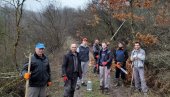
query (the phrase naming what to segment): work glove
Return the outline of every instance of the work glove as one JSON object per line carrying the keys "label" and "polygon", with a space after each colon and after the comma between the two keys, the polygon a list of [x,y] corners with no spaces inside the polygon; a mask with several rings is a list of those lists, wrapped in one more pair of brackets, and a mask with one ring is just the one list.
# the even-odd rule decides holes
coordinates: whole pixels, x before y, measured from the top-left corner
{"label": "work glove", "polygon": [[108,62],[102,62],[103,67],[104,66],[107,65]]}
{"label": "work glove", "polygon": [[64,82],[66,82],[68,79],[68,77],[66,76],[63,77]]}
{"label": "work glove", "polygon": [[120,69],[121,68],[120,64],[115,64],[115,68],[116,67]]}
{"label": "work glove", "polygon": [[97,65],[96,63],[96,69],[100,68],[99,67],[98,63]]}
{"label": "work glove", "polygon": [[119,62],[116,63],[122,67],[123,65],[123,63]]}
{"label": "work glove", "polygon": [[96,55],[97,60],[99,57],[99,55]]}
{"label": "work glove", "polygon": [[53,83],[49,81],[47,84],[47,86],[51,86],[52,84]]}
{"label": "work glove", "polygon": [[26,79],[26,80],[30,79],[31,75],[31,73],[25,73],[24,75],[24,79]]}

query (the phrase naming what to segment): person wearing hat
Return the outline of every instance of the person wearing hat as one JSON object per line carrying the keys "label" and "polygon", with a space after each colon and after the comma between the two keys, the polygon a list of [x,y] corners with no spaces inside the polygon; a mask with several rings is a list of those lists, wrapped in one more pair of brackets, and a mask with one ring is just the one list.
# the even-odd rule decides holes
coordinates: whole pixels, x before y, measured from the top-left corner
{"label": "person wearing hat", "polygon": [[31,60],[31,65],[30,72],[32,73],[27,73],[28,69],[28,62],[25,63],[23,69],[21,73],[21,74],[26,80],[30,79],[29,80],[28,97],[46,97],[46,90],[47,86],[50,86],[52,84],[51,79],[51,73],[48,57],[44,55],[45,47],[43,43],[37,43],[35,47],[35,53],[32,55]]}
{"label": "person wearing hat", "polygon": [[87,73],[89,61],[89,48],[87,44],[88,42],[87,43],[87,38],[83,38],[82,43],[77,50],[77,51],[79,54],[80,59],[81,63],[82,73],[82,79],[79,79],[77,85],[77,89],[81,88],[80,87],[80,84],[82,84],[82,86],[87,86],[86,82],[87,80]]}

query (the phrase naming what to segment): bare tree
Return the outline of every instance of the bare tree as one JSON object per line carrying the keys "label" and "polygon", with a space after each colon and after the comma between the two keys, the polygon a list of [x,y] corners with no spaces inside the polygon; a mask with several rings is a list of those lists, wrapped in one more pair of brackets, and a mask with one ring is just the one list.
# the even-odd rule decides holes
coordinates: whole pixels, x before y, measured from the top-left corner
{"label": "bare tree", "polygon": [[19,43],[20,37],[21,31],[22,33],[21,21],[23,14],[23,10],[24,2],[27,0],[14,0],[8,1],[10,0],[5,0],[3,1],[9,4],[14,7],[15,11],[15,22],[16,32],[15,30],[16,34],[16,37],[14,43],[13,53],[13,57],[14,65],[16,66],[16,70],[19,71],[19,66],[17,62],[17,47]]}

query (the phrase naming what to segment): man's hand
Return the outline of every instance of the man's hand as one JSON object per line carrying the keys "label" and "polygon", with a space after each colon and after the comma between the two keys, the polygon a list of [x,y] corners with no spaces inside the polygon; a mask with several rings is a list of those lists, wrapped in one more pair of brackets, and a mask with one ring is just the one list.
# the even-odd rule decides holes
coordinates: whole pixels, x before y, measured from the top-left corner
{"label": "man's hand", "polygon": [[48,82],[47,85],[47,86],[51,86],[52,84],[52,82]]}
{"label": "man's hand", "polygon": [[138,60],[139,58],[138,57],[134,57],[132,61]]}
{"label": "man's hand", "polygon": [[100,68],[99,67],[98,63],[97,65],[96,63],[96,69]]}
{"label": "man's hand", "polygon": [[63,77],[64,82],[68,80],[68,77],[66,76]]}
{"label": "man's hand", "polygon": [[97,60],[99,57],[99,55],[96,55]]}
{"label": "man's hand", "polygon": [[102,62],[103,67],[104,66],[107,65],[108,62]]}
{"label": "man's hand", "polygon": [[31,74],[29,73],[25,73],[24,75],[24,79],[28,80],[29,78],[30,80]]}
{"label": "man's hand", "polygon": [[124,65],[120,62],[117,62],[118,65],[122,67]]}

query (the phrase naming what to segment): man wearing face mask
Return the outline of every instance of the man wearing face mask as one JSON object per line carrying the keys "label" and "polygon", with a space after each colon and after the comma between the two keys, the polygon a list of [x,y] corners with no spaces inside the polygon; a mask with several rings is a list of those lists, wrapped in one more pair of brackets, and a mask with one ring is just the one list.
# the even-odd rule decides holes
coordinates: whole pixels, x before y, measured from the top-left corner
{"label": "man wearing face mask", "polygon": [[143,95],[147,95],[148,89],[145,81],[144,72],[144,66],[145,56],[145,52],[141,47],[140,43],[139,42],[135,42],[134,47],[134,49],[131,54],[131,58],[130,58],[132,62],[133,72],[133,73],[135,84],[136,91],[138,91],[143,90],[141,91],[145,94]]}
{"label": "man wearing face mask", "polygon": [[35,53],[32,55],[31,60],[31,65],[30,72],[32,73],[27,73],[28,69],[28,61],[25,65],[24,63],[24,67],[21,73],[22,76],[27,80],[29,79],[28,96],[29,97],[46,97],[46,89],[48,85],[49,87],[52,83],[51,82],[51,72],[48,58],[46,57],[44,53],[45,47],[43,43],[37,43],[35,47]]}

